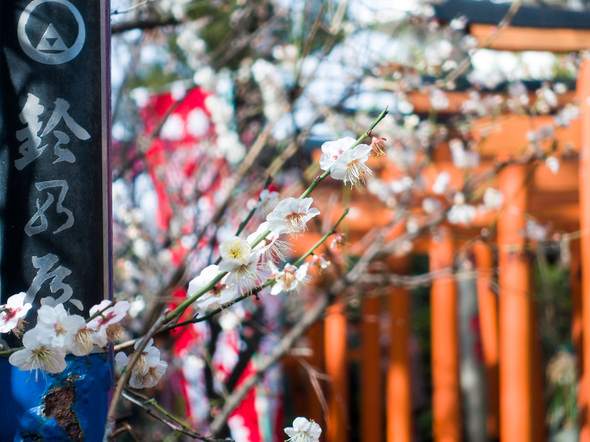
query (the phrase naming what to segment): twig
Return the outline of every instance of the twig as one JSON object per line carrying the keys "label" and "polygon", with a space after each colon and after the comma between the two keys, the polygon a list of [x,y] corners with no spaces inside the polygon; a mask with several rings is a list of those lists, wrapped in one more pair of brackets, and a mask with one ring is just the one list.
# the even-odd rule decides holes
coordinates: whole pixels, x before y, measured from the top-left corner
{"label": "twig", "polygon": [[133,357],[129,362],[123,371],[122,375],[119,380],[114,394],[111,400],[107,416],[103,441],[104,442],[108,441],[114,428],[115,420],[115,416],[118,404],[122,395],[123,391],[129,380],[133,368],[139,359],[151,339],[164,322],[170,309],[166,309],[164,313],[152,326],[148,332],[144,337],[141,343],[135,352]]}
{"label": "twig", "polygon": [[[219,442],[221,439],[214,439],[201,435],[167,411],[152,398],[149,398],[138,393],[127,390],[123,390],[122,397],[143,409],[148,414],[166,425],[173,430],[180,432],[192,438],[201,440],[207,442]],[[227,441],[229,439],[223,439],[223,441]]]}
{"label": "twig", "polygon": [[286,334],[279,344],[273,350],[269,356],[264,359],[256,371],[241,384],[228,398],[220,411],[216,416],[211,425],[211,435],[214,436],[220,432],[230,414],[240,403],[253,386],[254,387],[263,376],[266,371],[290,350],[295,342],[306,332],[308,328],[322,316],[329,303],[329,295],[323,294],[316,303],[311,310],[304,314],[300,321]]}

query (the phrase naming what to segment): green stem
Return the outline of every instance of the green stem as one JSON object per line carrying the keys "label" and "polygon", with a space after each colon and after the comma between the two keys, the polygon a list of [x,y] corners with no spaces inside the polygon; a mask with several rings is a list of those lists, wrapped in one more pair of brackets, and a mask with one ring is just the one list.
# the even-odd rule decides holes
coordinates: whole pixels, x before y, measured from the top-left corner
{"label": "green stem", "polygon": [[[226,308],[243,300],[249,297],[257,294],[263,289],[277,281],[275,277],[268,280],[259,287],[254,289],[247,293],[237,298],[230,303],[223,307],[218,308],[201,317],[194,317],[188,320],[169,325],[159,331],[166,331],[178,327],[195,323],[202,322],[216,315]],[[329,232],[324,235],[312,248],[301,257],[292,264],[298,266],[332,235],[336,233],[336,229],[347,215],[349,211],[348,207]],[[181,304],[175,311],[183,305]]]}
{"label": "green stem", "polygon": [[350,209],[346,208],[343,214],[337,222],[330,231],[323,236],[308,252],[295,261],[293,265],[297,267],[309,256],[322,244],[332,235],[336,233],[337,228],[342,221],[347,215]]}
{"label": "green stem", "polygon": [[[378,123],[382,121],[388,113],[388,108],[385,108],[374,121],[367,131],[362,134],[349,149],[349,150],[354,148],[367,138],[371,136],[372,130],[376,127]],[[308,188],[303,192],[299,199],[307,198],[311,193],[330,173],[331,167],[320,176],[315,178]]]}
{"label": "green stem", "polygon": [[[195,294],[182,303],[166,317],[166,322],[172,321],[175,317],[179,316],[193,303],[201,296],[213,288],[228,272],[222,272],[209,283]],[[388,113],[388,108],[385,108],[374,121],[367,131],[362,134],[349,149],[351,149],[357,146],[365,139],[371,136],[372,131],[385,117]],[[330,174],[330,168],[321,175],[322,176],[317,177],[301,195],[299,199],[305,198]],[[250,246],[254,247],[267,237],[271,230],[265,230]]]}

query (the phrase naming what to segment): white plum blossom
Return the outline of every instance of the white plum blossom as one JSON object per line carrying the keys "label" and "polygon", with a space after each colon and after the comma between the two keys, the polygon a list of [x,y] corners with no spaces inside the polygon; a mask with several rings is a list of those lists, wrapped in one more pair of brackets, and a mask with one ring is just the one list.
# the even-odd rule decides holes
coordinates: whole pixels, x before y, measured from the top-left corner
{"label": "white plum blossom", "polygon": [[537,241],[545,241],[547,237],[548,232],[546,227],[540,224],[534,220],[527,220],[524,233],[526,237],[532,240]]}
{"label": "white plum blossom", "polygon": [[318,209],[312,208],[313,198],[296,199],[289,197],[278,203],[274,210],[267,216],[268,228],[277,234],[286,233],[294,237],[298,236],[307,230],[306,222],[320,213]]}
{"label": "white plum blossom", "polygon": [[371,155],[374,157],[378,157],[382,156],[386,154],[387,147],[385,143],[386,139],[384,138],[376,137],[372,137],[370,146],[371,148]]}
{"label": "white plum blossom", "polygon": [[[245,262],[239,263],[224,261],[220,264],[219,269],[223,272],[228,272],[225,280],[226,286],[235,286],[238,294],[243,295],[265,282],[268,278],[271,272],[268,266],[262,262],[260,252],[256,252],[251,254]],[[229,293],[225,295],[229,296]]]}
{"label": "white plum blossom", "polygon": [[324,254],[321,254],[317,255],[313,255],[312,261],[310,267],[319,267],[319,271],[320,273],[328,267],[332,263],[328,260],[326,260]]}
{"label": "white plum blossom", "polygon": [[473,168],[477,167],[479,164],[479,155],[475,152],[465,149],[462,141],[456,138],[449,142],[449,147],[452,155],[452,159],[455,166],[460,169]]}
{"label": "white plum blossom", "polygon": [[422,207],[424,211],[424,213],[430,215],[438,211],[442,208],[442,204],[441,203],[438,199],[431,197],[426,197],[422,202]]}
{"label": "white plum blossom", "polygon": [[[67,335],[66,344],[67,350],[77,356],[84,356],[89,354],[92,350],[94,343],[96,342],[95,337],[96,334],[94,330],[88,328],[86,322],[82,316],[76,315],[70,315],[64,321],[68,323],[68,327],[73,331]],[[98,342],[102,342],[99,339]]]}
{"label": "white plum blossom", "polygon": [[335,163],[339,156],[350,149],[356,142],[355,138],[349,137],[346,137],[333,141],[326,142],[322,144],[321,149],[323,153],[320,159],[320,166],[323,170],[327,171]]}
{"label": "white plum blossom", "polygon": [[286,264],[282,272],[279,273],[273,286],[270,293],[273,295],[277,295],[282,292],[296,292],[299,288],[300,285],[304,284],[307,280],[307,275],[309,264],[305,263],[297,267],[290,264]]}
{"label": "white plum blossom", "polygon": [[76,327],[77,321],[71,319],[62,304],[59,304],[54,307],[47,305],[42,305],[38,311],[38,321],[35,329],[39,330],[39,339],[44,343],[54,347],[66,347],[66,345],[78,331]]}
{"label": "white plum blossom", "polygon": [[228,272],[226,283],[229,286],[235,286],[239,295],[243,295],[264,282],[268,276],[268,270],[260,261],[261,256],[260,251],[253,252],[248,241],[237,237],[233,237],[224,241],[220,246],[220,254],[223,260],[218,268],[222,272]]}
{"label": "white plum blossom", "polygon": [[475,217],[477,212],[476,208],[473,206],[465,203],[465,197],[463,193],[457,192],[454,197],[454,205],[452,206],[447,214],[448,221],[452,224],[464,224],[466,225],[471,223]]}
{"label": "white plum blossom", "polygon": [[263,219],[272,211],[278,202],[279,197],[279,193],[275,191],[270,192],[268,189],[263,189],[261,193],[258,201],[255,206],[257,210],[258,215]]}
{"label": "white plum blossom", "polygon": [[90,308],[89,312],[91,317],[97,314],[95,318],[91,319],[87,324],[88,328],[96,332],[94,338],[97,345],[104,346],[109,342],[114,342],[120,335],[122,331],[119,323],[126,315],[130,307],[129,301],[121,301],[113,302],[106,299],[100,303]]}
{"label": "white plum blossom", "polygon": [[0,333],[7,333],[16,328],[19,324],[21,318],[24,318],[31,307],[31,303],[25,303],[24,300],[26,296],[25,291],[8,297],[7,303],[3,306],[4,310],[0,314]]}
{"label": "white plum blossom", "polygon": [[484,206],[486,210],[495,210],[499,209],[502,205],[503,201],[503,194],[499,190],[489,187],[484,193],[483,200]]}
{"label": "white plum blossom", "polygon": [[[291,252],[290,243],[286,241],[280,240],[280,235],[274,231],[272,231],[259,243],[254,247],[254,251],[260,252],[263,260],[272,262],[276,264],[281,261],[285,261],[288,254]],[[257,231],[247,237],[247,242],[252,243],[267,230],[270,230],[268,222],[264,222],[258,227]]]}
{"label": "white plum blossom", "polygon": [[[130,387],[137,389],[154,387],[167,369],[167,363],[160,360],[160,352],[157,348],[153,346],[153,339],[150,340],[133,367],[129,383]],[[115,361],[117,365],[124,367],[130,362],[131,358],[121,351],[115,357]],[[141,344],[142,340],[138,340],[135,344],[135,350],[137,350]]]}
{"label": "white plum blossom", "polygon": [[289,436],[288,442],[319,442],[319,438],[321,434],[322,430],[319,424],[316,423],[312,420],[310,421],[303,417],[297,417],[293,423],[293,427],[288,427],[284,429],[285,433]]}
{"label": "white plum blossom", "polygon": [[440,172],[436,178],[435,182],[432,187],[432,189],[435,194],[443,194],[446,192],[448,184],[450,183],[450,175],[448,172],[444,171]]}
{"label": "white plum blossom", "polygon": [[339,180],[343,180],[344,184],[350,182],[352,186],[358,187],[362,184],[364,185],[373,174],[370,168],[365,164],[369,157],[372,150],[370,146],[364,144],[340,154],[330,169],[330,174],[333,179]]}
{"label": "white plum blossom", "polygon": [[55,347],[46,343],[42,338],[44,332],[37,327],[25,333],[22,340],[24,348],[13,353],[9,358],[9,363],[14,366],[18,367],[20,371],[35,370],[35,380],[37,380],[38,370],[45,371],[51,373],[60,373],[66,368],[67,364],[65,360],[65,347]]}
{"label": "white plum blossom", "polygon": [[557,158],[553,156],[549,156],[545,161],[546,166],[548,167],[553,174],[557,174],[559,170],[560,166],[560,162]]}
{"label": "white plum blossom", "polygon": [[430,101],[431,105],[434,109],[438,111],[443,110],[449,107],[450,102],[445,92],[438,88],[434,88],[430,94]]}
{"label": "white plum blossom", "polygon": [[244,264],[249,260],[252,253],[252,250],[249,243],[245,240],[238,237],[232,237],[222,242],[219,248],[220,250],[220,254],[224,261],[234,264]]}
{"label": "white plum blossom", "polygon": [[[195,308],[206,309],[212,306],[221,305],[232,301],[237,295],[237,288],[233,286],[229,287],[226,285],[227,279],[227,275],[221,280],[215,286],[197,299],[194,304]],[[202,270],[199,276],[190,281],[187,293],[187,298],[191,297],[200,291],[221,273],[218,265],[210,265]]]}

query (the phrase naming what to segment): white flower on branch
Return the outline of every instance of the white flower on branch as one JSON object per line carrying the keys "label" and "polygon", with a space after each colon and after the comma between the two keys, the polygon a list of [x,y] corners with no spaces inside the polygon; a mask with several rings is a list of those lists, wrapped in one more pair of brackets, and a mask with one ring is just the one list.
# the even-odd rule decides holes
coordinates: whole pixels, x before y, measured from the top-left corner
{"label": "white flower on branch", "polygon": [[222,262],[219,267],[221,271],[228,272],[225,281],[228,286],[235,286],[238,294],[243,295],[262,284],[269,278],[271,271],[268,265],[262,261],[260,253],[256,252],[251,254],[248,260],[241,264],[226,262]]}
{"label": "white flower on branch", "polygon": [[[167,367],[167,363],[160,360],[160,352],[157,348],[153,346],[153,339],[150,340],[133,367],[129,383],[130,387],[137,389],[154,387],[165,372]],[[124,352],[119,352],[115,357],[116,364],[125,368],[132,357],[127,356]],[[139,339],[135,344],[136,351],[143,341]]]}
{"label": "white flower on branch", "polygon": [[548,167],[553,174],[557,174],[559,170],[560,166],[560,164],[559,159],[553,156],[549,156],[545,161],[546,166]]}
{"label": "white flower on branch", "polygon": [[499,209],[502,205],[503,201],[503,194],[498,190],[490,187],[486,189],[484,193],[483,200],[484,206],[486,210],[495,210]]}
{"label": "white flower on branch", "polygon": [[267,216],[268,228],[277,234],[286,233],[294,237],[304,233],[307,229],[306,222],[320,213],[318,209],[310,207],[314,198],[297,199],[289,197],[278,203],[274,210]]}
{"label": "white flower on branch", "polygon": [[[194,305],[196,308],[205,309],[222,305],[231,301],[237,296],[237,287],[229,287],[226,285],[227,275],[211,289],[197,299]],[[202,270],[199,276],[190,281],[187,293],[187,298],[191,297],[204,288],[215,278],[221,273],[218,265],[210,265]]]}
{"label": "white flower on branch", "polygon": [[290,264],[286,264],[282,272],[278,274],[275,285],[273,285],[270,293],[273,295],[277,295],[282,292],[297,292],[301,285],[305,284],[307,281],[308,263],[305,263],[298,267]]}
{"label": "white flower on branch", "polygon": [[20,371],[35,370],[35,380],[37,380],[38,370],[42,370],[51,373],[60,373],[66,368],[67,364],[65,360],[65,347],[54,347],[45,343],[41,339],[44,333],[37,327],[24,333],[23,340],[24,348],[13,353],[9,358],[9,363],[14,366],[18,367]]}
{"label": "white flower on branch", "polygon": [[223,260],[219,267],[220,271],[229,273],[226,280],[227,286],[235,286],[239,295],[243,295],[254,288],[261,284],[267,279],[270,272],[261,261],[261,256],[260,251],[253,252],[248,241],[237,237],[233,237],[223,242],[220,246],[220,254]]}
{"label": "white flower on branch", "polygon": [[432,191],[436,194],[443,194],[446,192],[448,184],[450,183],[450,178],[451,178],[449,173],[445,171],[438,173],[435,182],[432,187]]}
{"label": "white flower on branch", "polygon": [[449,107],[450,101],[445,92],[437,88],[433,88],[430,94],[430,101],[432,108],[438,111],[446,109]]}
{"label": "white flower on branch", "polygon": [[249,243],[245,240],[238,237],[232,237],[222,242],[220,246],[220,254],[223,260],[229,263],[240,265],[248,262],[252,254],[252,250]]}
{"label": "white flower on branch", "polygon": [[119,323],[126,315],[130,307],[129,301],[121,301],[113,302],[106,299],[100,303],[90,308],[89,312],[91,317],[100,312],[97,316],[88,322],[87,327],[97,333],[94,337],[97,345],[102,346],[106,346],[107,342],[113,342],[123,333]]}
{"label": "white flower on branch", "polygon": [[[83,317],[78,315],[71,315],[65,320],[69,322],[72,333],[68,334],[66,344],[67,350],[77,356],[84,356],[90,353],[96,341],[95,336],[96,336],[96,332],[88,327]],[[100,339],[98,342],[102,342]]]}
{"label": "white flower on branch", "polygon": [[329,169],[336,161],[340,155],[349,150],[356,141],[353,137],[345,137],[340,139],[333,141],[326,142],[322,144],[321,149],[323,153],[320,159],[320,167],[325,171]]}
{"label": "white flower on branch", "polygon": [[319,424],[316,423],[312,420],[310,421],[303,417],[297,417],[293,423],[293,427],[288,427],[284,429],[285,432],[289,437],[288,441],[293,442],[319,442],[319,438],[321,434],[322,430]]}
{"label": "white flower on branch", "polygon": [[341,180],[345,183],[350,182],[352,186],[358,187],[365,184],[373,174],[370,168],[365,164],[372,150],[370,146],[362,144],[353,149],[346,151],[339,156],[330,169],[330,174],[333,179]]}
{"label": "white flower on branch", "polygon": [[52,308],[48,305],[42,305],[38,311],[38,321],[35,328],[40,333],[39,338],[43,343],[55,347],[66,347],[67,343],[71,342],[72,336],[76,334],[78,321],[69,316],[62,303]]}
{"label": "white flower on branch", "polygon": [[[280,235],[272,230],[261,242],[254,247],[254,251],[260,252],[262,256],[263,261],[269,261],[275,264],[286,260],[287,255],[292,251],[290,242],[280,240]],[[247,237],[247,242],[252,243],[267,230],[269,230],[269,226],[268,222],[264,222],[258,227],[257,231]]]}
{"label": "white flower on branch", "polygon": [[24,300],[26,296],[25,291],[11,296],[8,300],[3,310],[0,314],[0,333],[7,333],[14,329],[19,325],[21,318],[24,318],[31,307],[31,303],[25,303]]}
{"label": "white flower on branch", "polygon": [[471,223],[475,217],[477,212],[476,208],[473,206],[465,203],[465,197],[463,193],[459,192],[454,195],[454,205],[452,206],[447,214],[448,221],[452,224],[462,224],[467,225]]}
{"label": "white flower on branch", "polygon": [[275,191],[269,193],[268,189],[264,189],[261,193],[258,201],[255,206],[257,210],[258,215],[263,219],[273,210],[277,203],[279,198],[279,193]]}

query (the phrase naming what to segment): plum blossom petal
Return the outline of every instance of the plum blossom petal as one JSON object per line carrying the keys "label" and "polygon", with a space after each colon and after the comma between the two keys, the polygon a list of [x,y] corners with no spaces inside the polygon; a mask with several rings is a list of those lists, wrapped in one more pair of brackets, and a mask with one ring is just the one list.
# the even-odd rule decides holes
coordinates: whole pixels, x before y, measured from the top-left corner
{"label": "plum blossom petal", "polygon": [[220,246],[220,254],[224,261],[240,265],[245,263],[249,260],[252,253],[252,250],[249,243],[245,240],[238,237],[232,237],[222,242]]}
{"label": "plum blossom petal", "polygon": [[330,174],[333,179],[339,180],[343,180],[345,184],[349,181],[352,186],[358,187],[367,183],[367,181],[373,174],[370,168],[365,164],[372,150],[370,146],[366,145],[361,145],[353,149],[346,151],[339,156],[330,169]]}
{"label": "plum blossom petal", "polygon": [[279,193],[275,191],[268,191],[268,189],[264,189],[261,193],[258,201],[255,206],[257,210],[259,216],[263,219],[273,210],[277,203],[279,198]]}
{"label": "plum blossom petal", "polygon": [[282,272],[278,274],[276,282],[273,286],[270,293],[273,295],[277,295],[282,292],[296,292],[300,287],[303,284],[308,280],[307,275],[309,264],[305,263],[298,267],[290,264],[286,264]]}
{"label": "plum blossom petal", "polygon": [[314,420],[310,421],[303,417],[297,417],[293,423],[293,427],[288,427],[284,429],[285,433],[289,436],[289,442],[319,442],[319,438],[321,434],[322,430],[319,424],[315,423]]}
{"label": "plum blossom petal", "polygon": [[349,137],[346,137],[333,141],[326,142],[322,144],[321,149],[323,153],[320,159],[320,166],[322,170],[327,171],[335,163],[339,156],[350,149],[357,141],[353,138]]}
{"label": "plum blossom petal", "polygon": [[310,207],[314,198],[297,199],[289,197],[278,203],[274,210],[267,216],[268,228],[277,234],[287,233],[295,237],[301,234],[307,230],[306,222],[320,213],[318,209]]}
{"label": "plum blossom petal", "polygon": [[24,334],[23,339],[24,348],[13,353],[9,358],[9,363],[14,366],[18,367],[20,371],[35,370],[35,379],[37,380],[38,369],[44,371],[51,373],[60,373],[66,368],[67,364],[65,360],[65,356],[66,352],[64,347],[54,347],[45,343],[40,339],[44,332],[36,326]]}
{"label": "plum blossom petal", "polygon": [[7,333],[17,327],[21,318],[24,318],[31,307],[31,303],[25,303],[24,300],[26,296],[25,291],[11,296],[8,300],[3,310],[0,314],[0,333]]}
{"label": "plum blossom petal", "polygon": [[[157,348],[153,346],[153,339],[150,340],[135,364],[132,369],[129,384],[131,387],[136,389],[153,387],[158,382],[165,372],[167,368],[167,362],[160,360],[160,352]],[[115,361],[118,366],[124,367],[130,362],[131,358],[121,351],[115,355]],[[135,350],[137,350],[143,341],[140,339],[135,344]]]}

